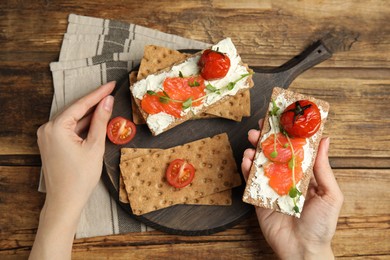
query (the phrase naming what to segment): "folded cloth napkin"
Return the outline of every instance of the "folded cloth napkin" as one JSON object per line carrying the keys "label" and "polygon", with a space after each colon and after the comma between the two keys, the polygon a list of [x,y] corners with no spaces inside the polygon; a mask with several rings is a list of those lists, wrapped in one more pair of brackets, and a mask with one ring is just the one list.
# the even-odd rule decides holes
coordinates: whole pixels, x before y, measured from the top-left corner
{"label": "folded cloth napkin", "polygon": [[[118,81],[126,77],[130,70],[142,60],[144,45],[157,45],[175,49],[204,49],[211,45],[205,43],[162,32],[137,25],[112,20],[69,14],[67,31],[64,35],[58,62],[51,62],[50,67],[52,72],[54,88],[54,93],[50,115],[52,117],[62,110],[65,106],[95,89],[101,85],[114,80]],[[103,182],[101,180],[97,186],[82,213],[79,225],[76,234],[76,238],[80,238],[116,234],[147,231],[151,229],[138,221],[130,217],[128,213],[123,210],[110,195]],[[44,178],[42,172],[38,191],[45,192]]]}

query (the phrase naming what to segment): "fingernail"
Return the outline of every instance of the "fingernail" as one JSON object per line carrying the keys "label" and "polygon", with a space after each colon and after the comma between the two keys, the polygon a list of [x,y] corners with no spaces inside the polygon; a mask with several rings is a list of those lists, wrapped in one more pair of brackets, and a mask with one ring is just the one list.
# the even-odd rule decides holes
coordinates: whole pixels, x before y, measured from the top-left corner
{"label": "fingernail", "polygon": [[103,107],[106,111],[111,112],[113,107],[114,99],[114,97],[110,95],[108,95],[104,100]]}

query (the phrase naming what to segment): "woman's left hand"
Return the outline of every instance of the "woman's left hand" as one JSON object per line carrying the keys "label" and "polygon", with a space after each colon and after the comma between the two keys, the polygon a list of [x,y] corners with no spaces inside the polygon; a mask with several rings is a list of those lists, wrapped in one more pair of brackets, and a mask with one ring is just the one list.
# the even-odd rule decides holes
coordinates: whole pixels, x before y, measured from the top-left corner
{"label": "woman's left hand", "polygon": [[[41,154],[42,164],[46,188],[46,198],[44,206],[41,212],[39,225],[36,237],[30,257],[32,259],[70,259],[72,244],[80,215],[92,192],[96,186],[101,176],[107,124],[111,116],[114,99],[110,94],[115,86],[115,82],[110,82],[100,87],[88,95],[77,101],[52,120],[40,127],[37,132],[39,149]],[[82,137],[85,132],[87,137]]]}

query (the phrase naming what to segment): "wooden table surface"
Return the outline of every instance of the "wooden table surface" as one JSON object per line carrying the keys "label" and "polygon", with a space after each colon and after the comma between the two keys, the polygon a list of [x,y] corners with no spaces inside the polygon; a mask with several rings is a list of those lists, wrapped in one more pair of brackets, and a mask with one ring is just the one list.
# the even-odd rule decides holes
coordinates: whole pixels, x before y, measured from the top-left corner
{"label": "wooden table surface", "polygon": [[[37,192],[41,164],[36,141],[36,129],[48,120],[53,92],[53,85],[48,63],[58,60],[62,38],[67,26],[67,18],[70,13],[114,19],[133,23],[205,42],[215,42],[225,37],[232,37],[244,61],[254,67],[274,67],[280,65],[301,52],[314,41],[332,34],[341,39],[333,57],[301,75],[290,85],[292,90],[327,100],[332,107],[324,135],[331,136],[330,160],[345,198],[332,246],[336,256],[340,258],[367,259],[390,259],[390,18],[390,6],[388,1],[356,1],[352,0],[314,1],[239,1],[235,0],[147,1],[70,1],[27,1],[9,0],[0,2],[0,214],[0,259],[27,258],[33,242],[38,222],[39,213],[44,201],[44,195]],[[275,255],[266,243],[254,215],[232,228],[214,235],[189,237],[164,234],[158,231],[81,239],[75,241],[73,255],[74,259],[127,258],[202,258],[217,259],[244,258],[271,258]]]}

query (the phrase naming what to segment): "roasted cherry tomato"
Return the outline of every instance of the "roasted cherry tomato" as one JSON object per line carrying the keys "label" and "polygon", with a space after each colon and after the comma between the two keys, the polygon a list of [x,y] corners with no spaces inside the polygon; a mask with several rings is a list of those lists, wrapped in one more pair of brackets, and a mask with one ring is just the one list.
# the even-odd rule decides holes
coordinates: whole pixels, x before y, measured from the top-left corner
{"label": "roasted cherry tomato", "polygon": [[230,67],[230,61],[229,57],[225,54],[218,51],[210,50],[212,49],[206,49],[202,54],[198,63],[198,65],[200,68],[202,77],[207,80],[212,80],[219,79],[225,77]]}
{"label": "roasted cherry tomato", "polygon": [[316,104],[310,101],[306,100],[299,100],[290,105],[285,109],[281,115],[280,122],[282,128],[286,131],[289,136],[294,137],[308,138],[315,134],[318,130],[321,124],[321,115],[319,110]]}
{"label": "roasted cherry tomato", "polygon": [[107,135],[109,139],[112,143],[120,145],[125,144],[131,141],[135,135],[136,133],[136,127],[134,123],[127,119],[122,117],[116,117],[111,120],[110,121],[107,127]]}
{"label": "roasted cherry tomato", "polygon": [[195,173],[195,168],[189,163],[182,159],[174,159],[169,165],[166,172],[166,178],[169,184],[176,188],[182,188],[186,186],[191,183],[194,177]]}

